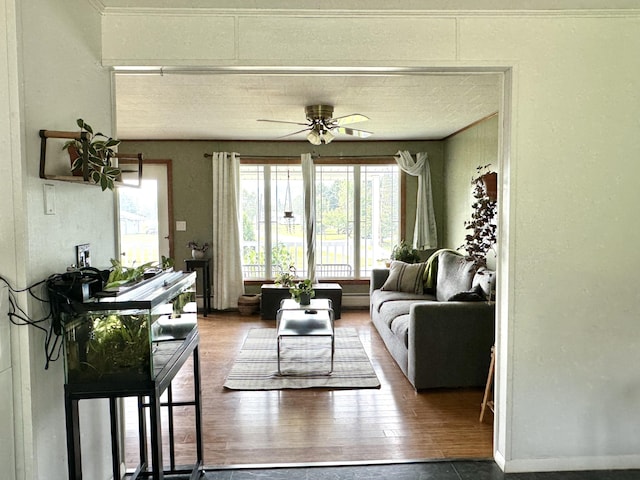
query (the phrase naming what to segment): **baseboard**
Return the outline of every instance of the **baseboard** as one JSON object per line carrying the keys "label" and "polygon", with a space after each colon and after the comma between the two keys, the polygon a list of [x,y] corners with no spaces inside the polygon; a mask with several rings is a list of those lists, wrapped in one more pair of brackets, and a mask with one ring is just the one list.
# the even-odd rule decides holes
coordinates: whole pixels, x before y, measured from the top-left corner
{"label": "baseboard", "polygon": [[640,455],[602,456],[578,457],[547,458],[507,460],[506,462],[503,457],[504,468],[498,458],[498,452],[496,452],[496,463],[507,473],[543,472],[560,471],[608,470],[619,470],[640,469]]}
{"label": "baseboard", "polygon": [[360,294],[356,293],[354,294],[343,294],[342,299],[342,308],[355,308],[359,309],[364,308],[369,308],[369,293],[364,293]]}

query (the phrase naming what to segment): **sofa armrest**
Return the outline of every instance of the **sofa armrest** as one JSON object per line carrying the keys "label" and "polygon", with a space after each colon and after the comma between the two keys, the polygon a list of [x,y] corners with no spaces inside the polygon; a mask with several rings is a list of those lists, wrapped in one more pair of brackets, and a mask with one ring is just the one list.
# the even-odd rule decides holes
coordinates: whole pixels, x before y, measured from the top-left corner
{"label": "sofa armrest", "polygon": [[414,304],[410,311],[408,347],[408,377],[416,389],[424,388],[481,386],[485,384],[489,366],[491,349],[495,341],[495,304],[484,302],[424,302]]}
{"label": "sofa armrest", "polygon": [[383,286],[389,275],[389,269],[372,269],[371,273],[370,282],[370,294],[372,294],[374,290],[379,289]]}

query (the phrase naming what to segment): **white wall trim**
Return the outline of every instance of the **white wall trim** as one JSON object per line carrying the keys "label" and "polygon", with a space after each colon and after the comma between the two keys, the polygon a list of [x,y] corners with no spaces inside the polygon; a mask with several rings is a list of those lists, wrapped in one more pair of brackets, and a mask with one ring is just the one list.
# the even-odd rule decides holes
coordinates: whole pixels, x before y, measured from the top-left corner
{"label": "white wall trim", "polygon": [[199,8],[179,7],[162,8],[158,7],[103,7],[101,3],[95,0],[88,1],[105,16],[168,16],[201,17],[206,16],[225,17],[262,17],[269,16],[292,17],[307,17],[311,15],[322,18],[341,17],[375,18],[406,17],[451,18],[480,17],[539,17],[552,18],[561,17],[565,18],[570,17],[579,18],[592,17],[603,18],[640,16],[640,9],[636,8],[622,9],[568,9],[564,10],[544,9],[501,9],[489,10],[485,9],[467,10],[417,8],[413,9],[379,9],[361,10],[353,8],[343,8],[339,9],[323,8],[314,9],[290,8],[277,9],[271,8],[264,9],[220,8],[203,7]]}
{"label": "white wall trim", "polygon": [[[606,470],[618,470],[635,469],[640,463],[640,455],[625,455],[621,456],[601,456],[579,457],[545,458],[531,459],[522,459],[506,461],[503,470],[507,473],[538,472],[565,471]],[[496,461],[500,466],[500,463],[496,455]]]}

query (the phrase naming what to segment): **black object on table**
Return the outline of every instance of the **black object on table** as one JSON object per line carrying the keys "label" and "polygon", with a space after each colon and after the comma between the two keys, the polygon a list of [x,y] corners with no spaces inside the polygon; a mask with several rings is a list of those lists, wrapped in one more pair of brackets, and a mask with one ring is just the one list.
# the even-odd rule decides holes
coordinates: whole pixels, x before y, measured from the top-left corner
{"label": "black object on table", "polygon": [[[273,284],[263,284],[261,287],[261,318],[266,319],[275,320],[282,300],[292,297],[288,288]],[[342,288],[340,284],[334,283],[319,283],[312,285],[315,292],[315,298],[323,298],[331,300],[335,319],[341,318]]]}
{"label": "black object on table", "polygon": [[211,309],[211,291],[210,268],[210,259],[185,259],[185,265],[188,272],[196,271],[198,268],[202,270],[202,289],[203,295],[204,317]]}

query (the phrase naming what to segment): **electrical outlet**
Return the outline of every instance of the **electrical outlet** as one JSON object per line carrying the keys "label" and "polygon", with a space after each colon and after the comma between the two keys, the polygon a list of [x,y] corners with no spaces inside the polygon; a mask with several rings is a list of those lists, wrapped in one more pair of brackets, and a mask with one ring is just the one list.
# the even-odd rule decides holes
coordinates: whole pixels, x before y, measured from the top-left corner
{"label": "electrical outlet", "polygon": [[90,248],[90,244],[82,244],[76,246],[77,267],[82,268],[91,266]]}
{"label": "electrical outlet", "polygon": [[187,230],[187,226],[186,221],[176,221],[176,231],[185,231]]}

